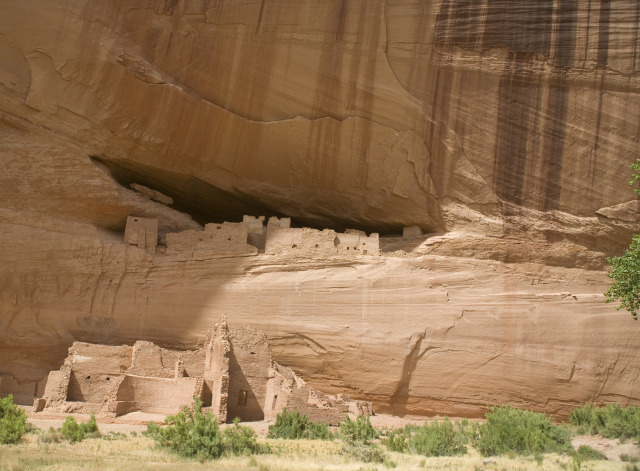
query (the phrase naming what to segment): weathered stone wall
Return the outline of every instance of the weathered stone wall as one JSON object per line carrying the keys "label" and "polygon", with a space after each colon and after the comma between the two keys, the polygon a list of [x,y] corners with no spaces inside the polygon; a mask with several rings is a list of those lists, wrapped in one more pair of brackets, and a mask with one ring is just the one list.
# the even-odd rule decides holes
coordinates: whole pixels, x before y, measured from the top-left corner
{"label": "weathered stone wall", "polygon": [[327,229],[320,231],[309,228],[286,228],[276,227],[269,225],[267,229],[265,253],[272,255],[287,255],[301,257],[308,257],[334,255],[337,253],[336,246],[336,235],[335,231]]}
{"label": "weathered stone wall", "polygon": [[31,381],[20,383],[11,375],[0,375],[0,397],[4,397],[11,394],[15,403],[22,405],[28,405],[32,404],[35,398],[40,396],[43,394],[46,381]]}
{"label": "weathered stone wall", "polygon": [[229,326],[229,339],[231,346],[229,358],[228,418],[230,422],[236,417],[240,417],[244,420],[263,420],[267,385],[271,363],[271,354],[267,340],[266,335],[252,327],[242,326]]}
{"label": "weathered stone wall", "polygon": [[136,246],[146,250],[150,253],[155,253],[156,251],[158,240],[158,219],[147,218],[136,216],[128,216],[125,228],[124,239],[127,244]]}
{"label": "weathered stone wall", "polygon": [[198,378],[159,378],[125,375],[118,390],[116,400],[118,402],[116,414],[120,415],[131,412],[138,411],[152,413],[171,414],[176,413],[184,406],[190,406],[193,402],[193,398],[200,395],[198,389],[200,383]]}
{"label": "weathered stone wall", "polygon": [[145,341],[137,341],[133,347],[130,368],[126,369],[128,374],[143,376],[151,376],[163,378],[170,378],[174,377],[175,369],[175,364],[179,358],[179,352],[163,349],[151,342]]}
{"label": "weathered stone wall", "polygon": [[[211,395],[210,404],[211,410],[216,414],[220,421],[226,421],[228,410],[230,354],[231,349],[229,338],[228,326],[224,317],[209,332],[209,343],[205,346],[206,354],[204,369],[205,392]],[[205,391],[207,387],[210,391]]]}
{"label": "weathered stone wall", "polygon": [[189,230],[176,233],[168,233],[166,239],[167,245],[166,254],[192,253],[195,256],[202,256],[212,253],[246,254],[257,253],[257,249],[247,244],[248,234],[248,223],[233,223],[225,222],[221,224],[206,224],[204,231]]}
{"label": "weathered stone wall", "polygon": [[367,237],[366,232],[350,229],[349,229],[343,233],[336,234],[337,242],[336,249],[338,254],[347,255],[380,255],[379,240],[379,236],[376,232]]}

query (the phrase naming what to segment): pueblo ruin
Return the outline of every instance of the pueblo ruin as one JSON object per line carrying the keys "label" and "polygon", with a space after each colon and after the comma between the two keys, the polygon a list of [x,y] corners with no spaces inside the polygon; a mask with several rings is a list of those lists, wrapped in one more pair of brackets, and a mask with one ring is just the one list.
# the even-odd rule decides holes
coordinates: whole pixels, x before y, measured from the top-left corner
{"label": "pueblo ruin", "polygon": [[201,349],[186,351],[179,351],[162,348],[150,342],[138,341],[132,346],[113,346],[74,342],[64,363],[60,369],[49,373],[42,398],[34,399],[33,412],[92,413],[104,417],[115,417],[134,412],[174,414],[186,406],[191,406],[197,397],[202,401],[203,411],[210,411],[223,423],[238,417],[244,421],[271,420],[285,408],[294,409],[317,421],[337,425],[346,413],[372,415],[373,411],[371,404],[365,401],[352,401],[348,397],[327,395],[309,386],[290,369],[273,361],[265,334],[249,326],[228,326],[224,315],[218,323],[212,326]]}
{"label": "pueblo ruin", "polygon": [[158,244],[158,219],[128,216],[124,236],[126,243],[143,249],[152,254],[157,252],[166,254],[191,253],[195,255],[204,255],[208,253],[243,254],[252,254],[263,253],[271,255],[289,255],[300,258],[309,257],[323,257],[335,255],[380,255],[379,234],[375,233],[368,236],[363,231],[348,229],[343,234],[329,229],[319,230],[305,227],[299,228],[291,228],[291,218],[270,217],[265,227],[264,216],[256,217],[245,215],[240,223],[224,222],[220,224],[205,224],[204,231],[192,230],[166,234],[166,239]]}

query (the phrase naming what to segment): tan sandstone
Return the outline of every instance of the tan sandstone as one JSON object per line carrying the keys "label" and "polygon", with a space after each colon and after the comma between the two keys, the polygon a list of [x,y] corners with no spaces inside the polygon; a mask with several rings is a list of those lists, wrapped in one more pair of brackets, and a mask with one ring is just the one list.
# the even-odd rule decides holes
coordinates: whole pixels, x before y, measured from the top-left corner
{"label": "tan sandstone", "polygon": [[[193,349],[222,312],[233,323],[251,325],[266,332],[275,358],[325,393],[344,391],[394,413],[481,414],[485,405],[504,402],[560,414],[587,400],[640,404],[637,384],[640,345],[632,317],[604,303],[606,256],[621,254],[638,228],[638,204],[626,182],[640,149],[639,47],[640,5],[624,0],[558,1],[362,0],[297,1],[71,0],[61,3],[0,1],[0,394],[14,393],[22,403],[42,395],[48,372],[59,369],[74,341],[131,346],[140,339],[164,348]],[[326,229],[327,241],[348,229],[379,234],[380,254],[267,252],[266,237],[254,219],[245,221],[248,239],[222,253],[196,238],[207,233],[206,224],[239,224],[245,215],[290,218],[297,233]],[[151,249],[154,227],[123,240],[128,216],[158,220],[156,253]],[[173,253],[169,234],[182,234]],[[399,237],[405,227],[413,227],[411,239]]]}

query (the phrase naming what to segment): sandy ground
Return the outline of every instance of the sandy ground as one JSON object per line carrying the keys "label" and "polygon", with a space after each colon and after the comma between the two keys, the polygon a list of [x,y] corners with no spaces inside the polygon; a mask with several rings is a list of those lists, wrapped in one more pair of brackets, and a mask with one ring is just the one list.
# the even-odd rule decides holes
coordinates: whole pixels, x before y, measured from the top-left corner
{"label": "sandy ground", "polygon": [[631,441],[623,443],[616,439],[608,439],[597,436],[577,436],[572,439],[573,446],[577,449],[580,445],[587,445],[605,454],[610,461],[621,461],[620,457],[623,453],[632,457],[636,457],[640,458],[640,449],[637,442]]}

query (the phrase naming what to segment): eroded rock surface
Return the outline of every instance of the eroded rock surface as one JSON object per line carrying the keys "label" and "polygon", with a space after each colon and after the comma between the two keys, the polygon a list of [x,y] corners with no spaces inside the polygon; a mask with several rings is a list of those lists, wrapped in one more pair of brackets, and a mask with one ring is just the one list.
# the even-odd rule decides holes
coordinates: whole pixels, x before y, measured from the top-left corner
{"label": "eroded rock surface", "polygon": [[[621,253],[638,227],[637,202],[626,182],[640,146],[639,51],[640,6],[623,0],[563,2],[423,0],[233,1],[87,0],[4,2],[0,22],[0,371],[4,375],[0,390],[38,390],[48,371],[59,367],[73,340],[117,344],[144,339],[166,346],[190,348],[222,311],[234,322],[252,324],[267,332],[277,358],[323,389],[337,385],[394,412],[478,413],[486,403],[508,402],[561,413],[587,399],[637,403],[638,341],[630,317],[603,303],[605,257]],[[292,217],[298,224],[340,230],[351,228],[390,235],[416,225],[430,237],[380,240],[387,255],[378,259],[341,256],[306,260],[274,255],[216,256],[153,255],[121,242],[127,215],[159,219],[158,234],[201,229],[204,223],[241,220],[243,214]]]}

